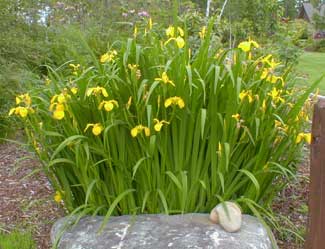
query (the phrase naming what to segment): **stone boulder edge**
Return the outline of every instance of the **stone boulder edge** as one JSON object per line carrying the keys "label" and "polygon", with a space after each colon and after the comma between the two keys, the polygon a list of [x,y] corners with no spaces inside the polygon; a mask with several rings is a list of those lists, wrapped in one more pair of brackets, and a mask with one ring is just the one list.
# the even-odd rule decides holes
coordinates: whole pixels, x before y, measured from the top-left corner
{"label": "stone boulder edge", "polygon": [[53,226],[51,232],[51,240],[53,244],[61,233],[62,235],[58,245],[58,249],[154,249],[166,249],[170,248],[181,249],[265,249],[273,249],[272,244],[266,230],[257,218],[247,215],[243,215],[243,222],[240,231],[235,233],[229,233],[223,230],[219,225],[213,224],[209,221],[209,214],[196,214],[173,215],[171,216],[158,214],[130,216],[129,215],[112,217],[99,235],[98,231],[103,221],[104,217],[100,216],[85,216],[75,225],[66,230],[62,233],[63,228],[69,223],[69,218],[65,217],[58,220]]}

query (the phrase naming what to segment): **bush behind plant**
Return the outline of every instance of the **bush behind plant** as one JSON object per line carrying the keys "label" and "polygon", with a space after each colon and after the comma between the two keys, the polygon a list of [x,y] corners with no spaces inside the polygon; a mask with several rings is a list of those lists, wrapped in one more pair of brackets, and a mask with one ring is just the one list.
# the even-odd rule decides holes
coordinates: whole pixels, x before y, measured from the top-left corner
{"label": "bush behind plant", "polygon": [[193,55],[187,43],[187,30],[171,26],[166,34],[154,29],[148,19],[146,30],[138,29],[133,38],[114,43],[100,59],[93,57],[92,66],[67,64],[55,69],[50,68],[50,84],[36,87],[27,95],[19,96],[19,105],[10,111],[23,117],[28,137],[57,193],[55,198],[59,203],[63,198],[66,208],[71,212],[77,210],[106,216],[139,213],[162,213],[209,212],[213,206],[224,200],[233,200],[240,203],[245,212],[253,213],[258,216],[269,213],[269,208],[274,196],[285,186],[279,180],[293,177],[299,160],[303,140],[310,141],[310,135],[302,132],[309,113],[304,104],[317,82],[304,93],[294,90],[288,68],[282,68],[269,56],[255,57],[254,47],[259,47],[255,41],[242,42],[239,48],[223,51],[211,42],[212,23],[199,34],[201,45]]}

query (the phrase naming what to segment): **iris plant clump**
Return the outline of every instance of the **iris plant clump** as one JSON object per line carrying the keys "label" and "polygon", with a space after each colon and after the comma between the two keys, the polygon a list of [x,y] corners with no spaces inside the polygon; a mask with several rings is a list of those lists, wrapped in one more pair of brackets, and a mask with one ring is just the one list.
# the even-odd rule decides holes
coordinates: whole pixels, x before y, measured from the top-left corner
{"label": "iris plant clump", "polygon": [[210,40],[214,22],[197,33],[201,43],[198,50],[192,51],[188,44],[186,27],[170,26],[165,33],[159,32],[150,18],[145,29],[137,28],[132,38],[115,43],[87,65],[76,65],[69,62],[57,69],[50,69],[46,83],[17,98],[17,106],[10,111],[10,115],[17,114],[24,120],[26,133],[56,191],[55,199],[63,203],[71,213],[75,210],[103,215],[115,215],[141,213],[160,213],[173,214],[191,212],[208,212],[219,202],[229,200],[237,201],[245,211],[259,216],[267,211],[275,195],[295,173],[303,142],[310,142],[310,135],[303,132],[308,121],[310,102],[307,98],[317,83],[304,92],[296,90],[288,68],[283,67],[272,55],[263,55],[263,50],[257,42],[250,39],[241,43],[236,49],[222,50]]}

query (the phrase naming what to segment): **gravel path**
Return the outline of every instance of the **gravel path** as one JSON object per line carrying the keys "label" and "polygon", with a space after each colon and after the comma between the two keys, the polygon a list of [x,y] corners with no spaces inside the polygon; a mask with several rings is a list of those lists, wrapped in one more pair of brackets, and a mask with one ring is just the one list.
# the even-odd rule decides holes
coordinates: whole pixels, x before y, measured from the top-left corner
{"label": "gravel path", "polygon": [[[54,193],[47,179],[44,174],[38,173],[30,177],[24,177],[40,167],[40,163],[29,153],[18,146],[14,144],[5,143],[0,145],[0,230],[9,232],[16,228],[23,229],[31,229],[35,240],[36,240],[38,249],[50,249],[49,238],[49,233],[51,226],[56,219],[64,215],[63,209],[56,204],[53,200]],[[303,232],[307,223],[308,207],[307,209],[309,169],[308,158],[305,159],[306,163],[299,168],[297,180],[288,185],[288,187],[278,195],[273,207],[276,213],[288,218],[298,228]],[[298,249],[303,248],[302,243],[295,241],[294,237],[287,233],[283,235],[276,234],[280,249]],[[282,225],[288,226],[287,221],[281,221]],[[31,157],[24,160],[21,160],[26,157]]]}

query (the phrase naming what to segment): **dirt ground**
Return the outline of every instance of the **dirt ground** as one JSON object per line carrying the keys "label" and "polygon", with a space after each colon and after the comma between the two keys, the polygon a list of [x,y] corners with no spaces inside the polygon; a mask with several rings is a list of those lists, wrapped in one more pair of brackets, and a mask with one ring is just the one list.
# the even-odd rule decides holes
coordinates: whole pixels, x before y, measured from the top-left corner
{"label": "dirt ground", "polygon": [[4,232],[11,231],[15,229],[31,229],[35,240],[36,240],[38,249],[50,249],[50,244],[49,233],[51,226],[56,219],[63,215],[63,211],[53,200],[53,191],[47,179],[44,174],[38,173],[30,177],[26,177],[35,170],[39,169],[40,163],[31,156],[33,155],[13,144],[6,143],[0,145],[0,229]]}

